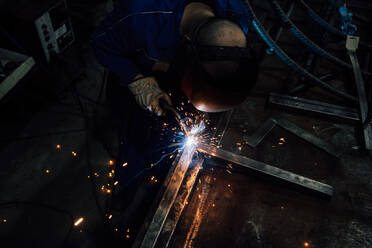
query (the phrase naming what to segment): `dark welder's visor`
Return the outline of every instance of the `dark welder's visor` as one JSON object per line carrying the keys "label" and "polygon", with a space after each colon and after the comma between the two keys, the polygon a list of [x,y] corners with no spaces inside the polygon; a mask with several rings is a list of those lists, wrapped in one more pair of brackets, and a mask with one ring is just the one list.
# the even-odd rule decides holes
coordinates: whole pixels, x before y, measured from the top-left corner
{"label": "dark welder's visor", "polygon": [[240,104],[246,99],[257,80],[258,72],[258,68],[256,56],[252,52],[250,48],[234,47],[208,46],[200,46],[195,49],[194,57],[186,70],[182,84],[185,92],[194,106],[198,109],[205,112],[219,112],[228,110]]}

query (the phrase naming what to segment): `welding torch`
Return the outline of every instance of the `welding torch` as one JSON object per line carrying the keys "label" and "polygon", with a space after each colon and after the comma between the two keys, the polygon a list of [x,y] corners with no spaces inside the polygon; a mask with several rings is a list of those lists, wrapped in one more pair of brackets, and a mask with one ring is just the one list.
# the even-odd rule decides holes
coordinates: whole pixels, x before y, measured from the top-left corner
{"label": "welding torch", "polygon": [[181,128],[185,134],[186,136],[188,133],[187,128],[181,117],[181,116],[177,110],[172,106],[168,104],[165,100],[161,99],[160,98],[159,103],[161,107],[165,112],[166,114],[170,114],[173,115],[179,124]]}

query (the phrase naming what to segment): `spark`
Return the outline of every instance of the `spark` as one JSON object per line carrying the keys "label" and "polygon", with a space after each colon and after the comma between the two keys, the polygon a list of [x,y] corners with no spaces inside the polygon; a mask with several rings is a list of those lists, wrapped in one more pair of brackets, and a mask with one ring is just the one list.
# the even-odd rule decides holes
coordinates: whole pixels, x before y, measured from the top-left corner
{"label": "spark", "polygon": [[3,223],[6,223],[7,221],[7,219],[3,219]]}
{"label": "spark", "polygon": [[81,217],[75,221],[74,226],[77,226],[81,224],[84,220],[84,219],[85,218]]}
{"label": "spark", "polygon": [[280,206],[280,209],[283,210],[284,210],[284,206]]}
{"label": "spark", "polygon": [[125,167],[129,164],[126,162],[125,163],[124,162],[122,166]]}
{"label": "spark", "polygon": [[311,245],[307,242],[308,241],[304,242],[303,246],[304,244],[304,247],[309,247]]}
{"label": "spark", "polygon": [[156,176],[152,176],[150,179],[150,183],[156,183],[159,181],[154,177]]}
{"label": "spark", "polygon": [[215,203],[212,203],[212,207],[215,207],[216,206]]}
{"label": "spark", "polygon": [[72,154],[75,158],[77,155],[77,153],[73,151],[72,150]]}
{"label": "spark", "polygon": [[114,186],[118,185],[118,183],[120,182],[116,181],[114,182]]}
{"label": "spark", "polygon": [[107,218],[110,219],[112,218],[112,214]]}
{"label": "spark", "polygon": [[61,145],[58,144],[56,147],[56,149],[59,149],[57,150],[61,149]]}
{"label": "spark", "polygon": [[45,172],[47,173],[45,174],[47,174],[51,173],[50,172],[49,168],[48,170],[47,168]]}
{"label": "spark", "polygon": [[195,145],[196,145],[197,141],[197,139],[193,136],[188,136],[186,139],[185,143],[186,147],[191,147]]}
{"label": "spark", "polygon": [[109,160],[108,164],[111,166],[114,165],[114,161],[113,160]]}
{"label": "spark", "polygon": [[284,137],[280,137],[282,138],[279,138],[279,142],[278,143],[279,145],[283,145],[286,141]]}
{"label": "spark", "polygon": [[130,235],[128,234],[127,233],[125,237],[128,239],[130,238]]}

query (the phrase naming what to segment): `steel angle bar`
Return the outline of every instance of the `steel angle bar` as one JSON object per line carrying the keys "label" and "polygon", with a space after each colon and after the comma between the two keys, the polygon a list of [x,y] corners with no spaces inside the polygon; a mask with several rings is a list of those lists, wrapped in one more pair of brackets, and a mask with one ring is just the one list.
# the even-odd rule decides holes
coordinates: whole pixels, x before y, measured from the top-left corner
{"label": "steel angle bar", "polygon": [[243,136],[243,140],[250,146],[254,148],[255,147],[263,140],[266,136],[276,125],[276,124],[271,118],[267,120],[255,131],[255,133],[251,136],[245,135]]}
{"label": "steel angle bar", "polygon": [[335,94],[343,98],[356,102],[358,100],[354,96],[342,91],[340,91],[324,82],[312,74],[307,71],[299,65],[284,52],[273,40],[270,36],[265,30],[255,14],[248,0],[242,0],[246,7],[248,12],[252,19],[252,23],[254,27],[261,37],[267,44],[271,48],[273,48],[276,54],[293,70],[297,72],[301,75],[309,79],[319,86],[326,90]]}
{"label": "steel angle bar", "polygon": [[310,143],[317,147],[334,156],[338,158],[340,158],[342,154],[341,152],[336,149],[330,144],[317,137],[297,126],[291,122],[281,118],[274,118],[274,120],[278,126],[292,133]]}
{"label": "steel angle bar", "polygon": [[[320,56],[325,58],[348,69],[352,69],[352,65],[345,62],[329,53],[325,50],[323,49],[313,42],[303,33],[297,27],[288,17],[280,5],[276,0],[269,0],[270,3],[272,7],[277,14],[280,18],[283,23],[283,25],[289,29],[302,43],[314,52]],[[372,75],[371,73],[367,72],[362,72],[367,75]]]}
{"label": "steel angle bar", "polygon": [[184,181],[181,187],[167,218],[164,224],[164,226],[160,234],[157,242],[155,247],[169,247],[171,240],[179,220],[188,201],[195,184],[197,178],[204,162],[204,159],[200,159],[197,164],[193,166],[187,173]]}
{"label": "steel angle bar", "polygon": [[155,247],[156,242],[162,229],[167,216],[175,200],[180,187],[187,170],[189,167],[193,156],[196,149],[185,149],[180,157],[167,188],[166,189],[159,205],[146,232],[141,244],[140,247],[144,247],[149,248]]}
{"label": "steel angle bar", "polygon": [[308,189],[310,189],[324,194],[328,196],[333,196],[333,187],[329,185],[301,176],[285,170],[280,169],[264,163],[249,158],[244,156],[238,155],[228,151],[212,146],[202,144],[197,147],[197,151],[207,154],[239,165],[270,176],[292,183]]}
{"label": "steel angle bar", "polygon": [[[360,110],[361,117],[362,123],[365,123],[368,113],[368,102],[364,82],[360,68],[357,56],[356,55],[356,51],[358,47],[359,37],[355,36],[347,36],[346,47],[348,53],[352,64],[354,73],[356,86],[358,94]],[[372,124],[367,124],[363,129],[365,148],[368,150],[372,150]]]}
{"label": "steel angle bar", "polygon": [[283,95],[274,93],[270,93],[268,99],[268,104],[272,106],[280,107],[286,109],[302,111],[314,114],[318,114],[327,117],[336,118],[342,120],[356,122],[360,122],[360,116],[357,109],[326,103],[324,102],[297,97],[287,95]]}

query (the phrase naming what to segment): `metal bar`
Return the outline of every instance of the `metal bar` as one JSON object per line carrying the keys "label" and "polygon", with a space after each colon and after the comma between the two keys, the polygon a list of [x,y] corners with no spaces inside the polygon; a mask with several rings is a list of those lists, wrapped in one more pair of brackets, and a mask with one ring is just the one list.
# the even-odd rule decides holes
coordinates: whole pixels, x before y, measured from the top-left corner
{"label": "metal bar", "polygon": [[173,204],[187,170],[189,167],[193,156],[196,149],[184,149],[179,161],[177,164],[168,186],[164,193],[163,197],[147,230],[140,247],[151,248],[155,246],[156,242],[161,231],[163,227],[164,223]]}
{"label": "metal bar", "polygon": [[250,2],[247,0],[242,0],[246,8],[247,12],[251,17],[252,23],[254,27],[261,37],[267,44],[268,46],[274,48],[275,52],[281,59],[284,62],[294,70],[300,74],[300,75],[304,76],[324,89],[334,93],[340,97],[348,99],[356,102],[357,100],[355,97],[343,91],[339,91],[339,90],[329,85],[318,78],[304,69],[303,67],[299,65],[291,58],[276,44],[264,28],[262,24],[257,17],[251,6]]}
{"label": "metal bar", "polygon": [[360,122],[360,116],[357,110],[352,108],[331,104],[326,103],[324,102],[286,95],[282,95],[274,93],[270,93],[268,100],[268,103],[271,105],[289,109],[294,110],[304,111],[310,113],[318,114],[323,116],[341,119],[347,121]]}
{"label": "metal bar", "polygon": [[223,114],[220,118],[215,131],[213,135],[213,137],[219,137],[217,144],[218,145],[220,144],[225,133],[227,129],[230,122],[231,118],[234,113],[235,109],[233,109],[229,111],[224,113]]}
{"label": "metal bar", "polygon": [[[191,172],[190,178],[186,179],[186,182],[183,182],[191,161],[186,165],[185,161],[181,159],[184,157],[185,150],[181,157],[178,155],[175,160],[175,168],[170,177],[169,183],[158,206],[150,224],[147,229],[140,246],[137,238],[136,242],[133,247],[154,247],[159,245],[158,242],[162,244],[163,247],[167,247],[175,230],[176,226],[185,206],[184,202],[188,197],[192,190],[197,176],[200,169],[194,168]],[[234,110],[226,112],[221,116],[217,125],[217,128],[214,133],[214,137],[219,137],[219,143],[222,139],[234,112]],[[205,160],[196,160],[195,165],[197,167],[201,166]],[[171,211],[175,212],[171,219],[167,217]],[[183,187],[180,194],[180,187]]]}
{"label": "metal bar", "polygon": [[[289,91],[290,94],[293,94],[298,93],[298,92],[307,90],[316,86],[317,85],[315,85],[311,83],[306,84],[302,83],[300,84]],[[319,77],[319,79],[320,79],[325,82],[332,80],[336,78],[336,75],[334,74],[329,73]],[[301,79],[302,81],[306,79],[302,77]]]}
{"label": "metal bar", "polygon": [[233,163],[237,164],[242,166],[276,178],[304,187],[308,189],[314,190],[329,196],[333,196],[333,187],[329,185],[301,176],[285,170],[280,169],[264,163],[248,158],[244,156],[238,155],[228,151],[211,146],[202,144],[197,147],[198,151]]}
{"label": "metal bar", "polygon": [[252,136],[245,135],[243,136],[243,140],[248,143],[248,145],[254,148],[255,147],[263,140],[266,136],[276,125],[276,123],[271,119],[269,119],[265,121]]}
{"label": "metal bar", "polygon": [[[281,25],[278,30],[275,36],[274,41],[277,42],[278,42],[282,33],[284,29],[284,25]],[[289,17],[291,16],[295,6],[295,2],[292,2],[289,7],[288,11],[287,11],[286,15]],[[274,53],[274,49],[272,48],[268,48],[267,51],[267,53],[271,54]]]}
{"label": "metal bar", "polygon": [[[201,169],[193,169],[189,178],[183,183],[184,187],[181,193],[178,194],[174,203],[171,211],[175,211],[173,218],[167,218],[163,229],[161,234],[160,241],[163,244],[159,244],[163,247],[168,247],[172,237],[175,229],[181,216],[185,206],[185,202],[188,198],[194,186],[194,184],[200,170]],[[213,134],[213,136],[218,138],[217,144],[219,145],[222,140],[227,129],[231,119],[235,111],[234,109],[223,113],[219,120],[217,124],[217,128]],[[201,165],[204,163],[204,159],[197,163]]]}
{"label": "metal bar", "polygon": [[310,143],[317,147],[334,156],[338,158],[342,155],[342,153],[334,148],[331,144],[329,144],[321,139],[300,128],[294,124],[284,119],[280,118],[275,118],[274,120],[277,124],[278,125],[284,129],[292,133]]}
{"label": "metal bar", "polygon": [[174,233],[176,227],[186,205],[195,183],[204,162],[204,159],[198,161],[198,163],[190,169],[190,173],[186,177],[183,183],[171,210],[160,235],[156,247],[169,247],[171,239]]}
{"label": "metal bar", "polygon": [[[357,56],[356,55],[356,51],[358,47],[359,37],[353,36],[347,36],[346,46],[353,68],[355,79],[358,95],[359,104],[362,123],[365,123],[368,113],[368,103],[365,88],[364,82],[360,68]],[[368,150],[372,150],[372,124],[368,124],[363,128],[364,140],[365,148]]]}

